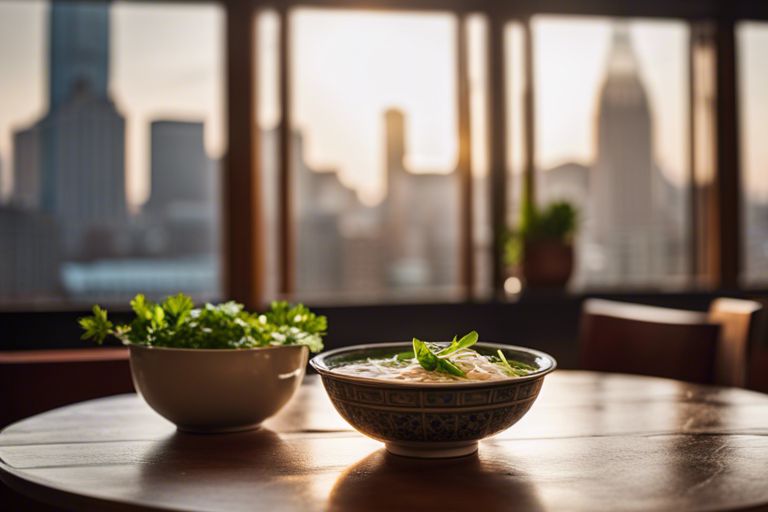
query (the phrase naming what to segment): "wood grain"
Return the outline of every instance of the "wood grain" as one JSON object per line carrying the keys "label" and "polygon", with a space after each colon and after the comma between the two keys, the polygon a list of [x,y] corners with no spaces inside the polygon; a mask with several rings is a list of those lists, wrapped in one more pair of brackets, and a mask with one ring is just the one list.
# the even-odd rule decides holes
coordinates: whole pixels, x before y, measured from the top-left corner
{"label": "wood grain", "polygon": [[153,413],[137,396],[125,395],[90,401],[45,413],[11,426],[0,435],[0,477],[15,489],[57,506],[81,510],[266,510],[486,510],[675,510],[760,509],[768,504],[768,396],[748,391],[700,386],[662,379],[584,372],[559,371],[547,378],[539,400],[520,423],[492,440],[482,442],[478,456],[440,461],[423,461],[388,455],[380,444],[356,433],[335,413],[316,377],[310,377],[290,405],[257,432],[205,436],[176,433],[174,426]]}

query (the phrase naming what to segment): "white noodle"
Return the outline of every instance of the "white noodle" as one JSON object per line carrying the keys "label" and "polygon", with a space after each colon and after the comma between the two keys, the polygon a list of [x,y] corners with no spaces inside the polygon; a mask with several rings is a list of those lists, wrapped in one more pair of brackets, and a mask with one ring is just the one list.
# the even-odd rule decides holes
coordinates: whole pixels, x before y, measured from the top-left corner
{"label": "white noodle", "polygon": [[395,356],[375,359],[369,358],[356,362],[349,363],[333,368],[332,372],[355,376],[391,380],[399,380],[415,382],[434,382],[481,381],[507,379],[511,377],[503,367],[471,349],[462,349],[450,354],[450,361],[467,374],[461,377],[438,371],[428,371],[421,367],[416,359],[401,361]]}

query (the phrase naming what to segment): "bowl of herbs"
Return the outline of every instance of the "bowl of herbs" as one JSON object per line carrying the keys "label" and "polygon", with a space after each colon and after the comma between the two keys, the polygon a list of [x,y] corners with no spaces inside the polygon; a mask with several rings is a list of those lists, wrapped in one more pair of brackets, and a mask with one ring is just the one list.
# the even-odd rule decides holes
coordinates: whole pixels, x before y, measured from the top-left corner
{"label": "bowl of herbs", "polygon": [[184,431],[204,433],[230,432],[256,428],[266,419],[278,412],[290,399],[301,384],[305,371],[309,352],[319,352],[323,348],[322,340],[327,328],[326,318],[315,314],[302,305],[291,305],[285,302],[274,302],[262,313],[247,312],[239,303],[206,304],[196,308],[188,296],[178,294],[156,304],[141,295],[137,295],[130,303],[135,316],[129,323],[116,325],[109,320],[107,311],[94,305],[92,315],[78,320],[84,331],[83,338],[101,343],[111,335],[129,347],[132,377],[136,389],[152,409]]}

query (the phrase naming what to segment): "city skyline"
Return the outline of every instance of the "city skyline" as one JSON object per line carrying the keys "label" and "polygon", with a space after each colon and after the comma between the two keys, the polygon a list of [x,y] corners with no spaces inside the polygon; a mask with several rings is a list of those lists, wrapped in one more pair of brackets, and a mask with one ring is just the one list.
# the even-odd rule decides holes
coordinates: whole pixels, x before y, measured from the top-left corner
{"label": "city skyline", "polygon": [[[376,15],[355,12],[348,17],[299,8],[292,20],[298,33],[295,75],[299,84],[313,84],[311,94],[298,88],[293,98],[296,123],[292,128],[298,292],[392,293],[449,290],[458,286],[459,185],[455,157],[455,109],[439,107],[456,104],[451,47],[455,22],[450,15]],[[116,100],[114,46],[119,39],[111,4],[57,3],[48,11],[46,109],[26,124],[15,124],[12,136],[15,158],[9,171],[15,174],[12,206],[0,206],[0,227],[13,243],[0,256],[11,262],[1,280],[39,291],[47,279],[16,279],[13,265],[21,268],[27,250],[62,271],[48,286],[52,293],[80,294],[123,293],[140,283],[149,289],[188,285],[188,275],[205,276],[195,285],[218,291],[219,228],[219,158],[211,157],[211,116],[192,119],[182,114],[160,115],[149,109],[142,123]],[[553,76],[552,58],[536,57],[535,80],[547,78],[536,100],[551,108],[571,99],[561,90],[584,96],[596,88],[595,102],[579,101],[586,124],[574,124],[574,116],[557,125],[561,136],[574,135],[571,146],[556,143],[551,134],[535,138],[538,149],[554,146],[557,151],[538,153],[539,200],[570,199],[579,206],[580,222],[574,283],[585,285],[684,283],[687,278],[686,179],[679,176],[687,157],[680,156],[679,167],[669,171],[658,145],[688,150],[668,130],[683,132],[684,128],[664,119],[687,119],[685,108],[657,113],[659,79],[644,73],[641,40],[675,36],[681,49],[688,29],[680,23],[653,24],[639,37],[640,23],[568,22],[547,19],[534,24],[535,52],[558,47],[549,40],[599,26],[612,32],[598,71],[554,70],[569,75]],[[263,142],[266,181],[276,179],[274,111],[265,110],[259,120]],[[481,59],[470,56],[470,80],[473,105],[486,87]],[[136,168],[145,169],[144,201],[129,206],[130,184]],[[264,185],[268,236],[273,236],[276,181]],[[410,35],[385,51],[374,42],[395,27]],[[443,77],[416,66],[432,52],[441,52]],[[384,59],[384,52],[400,59],[372,67],[377,73],[361,73],[350,63]],[[475,17],[469,32],[471,53],[481,51],[482,23]],[[262,18],[265,53],[273,50],[275,18]],[[314,40],[310,22],[322,21],[336,37]],[[768,221],[766,209],[750,208],[751,231]],[[490,251],[490,231],[479,228],[474,250]],[[350,52],[340,47],[362,26],[370,30]],[[148,133],[144,148],[136,149],[130,132],[139,126]],[[511,210],[520,202],[518,186],[510,179]],[[418,52],[404,50],[424,36],[431,41]],[[196,73],[194,66],[174,70],[165,79]],[[473,179],[484,180],[487,173],[482,155]],[[149,160],[136,167],[135,151],[146,151]],[[752,243],[747,254],[761,255],[766,249]],[[418,99],[427,90],[440,91],[425,102]],[[546,115],[535,126],[546,133]],[[593,50],[576,49],[579,56],[594,54]],[[331,54],[333,66],[317,57]],[[277,91],[266,88],[262,102]],[[346,138],[342,146],[334,145],[333,138]],[[597,85],[586,87],[594,76],[600,77]],[[677,87],[688,82],[671,76]]]}
{"label": "city skyline", "polygon": [[[337,167],[345,183],[356,189],[367,204],[374,204],[383,197],[381,123],[371,121],[388,108],[398,108],[408,113],[409,166],[413,171],[448,172],[455,166],[455,108],[452,91],[455,22],[449,14],[351,13],[298,8],[294,15],[296,88],[294,95],[295,128],[306,134],[308,163],[317,168]],[[149,195],[148,160],[149,121],[155,118],[202,119],[206,125],[206,150],[211,158],[219,158],[224,150],[221,45],[221,12],[209,6],[161,6],[133,5],[117,1],[112,6],[113,27],[111,93],[126,120],[128,134],[127,185],[129,206],[135,210]],[[543,16],[534,19],[537,89],[537,142],[538,168],[545,169],[567,162],[590,163],[594,157],[594,138],[589,129],[597,98],[600,67],[607,49],[612,21],[599,18],[560,18]],[[687,47],[687,28],[683,22],[633,21],[628,23],[637,46],[643,74],[647,76],[654,116],[659,117],[656,150],[661,168],[674,178],[686,175],[685,130],[679,126],[688,119],[679,97],[687,92],[684,59],[658,57],[661,50],[679,57]],[[42,112],[44,102],[40,84],[43,74],[44,2],[0,4],[15,22],[8,35],[22,40],[18,57],[0,51],[4,65],[24,67],[17,81],[38,86],[11,89],[16,104],[27,104],[19,116],[0,99],[0,111],[12,114],[0,122],[0,157],[6,186],[10,172],[9,127],[17,127]],[[263,76],[261,129],[270,129],[276,120],[274,76]],[[384,73],[359,81],[350,58],[374,56]],[[262,29],[277,31],[275,14],[264,14],[260,23]],[[416,66],[403,57],[411,47],[424,48]],[[323,103],[337,106],[338,121],[330,126]],[[355,105],[364,105],[366,116],[346,122]],[[576,62],[563,57],[563,46],[584,56]],[[563,82],[572,65],[579,65],[579,79]],[[332,52],[334,59],[313,58],[321,48]],[[179,26],[183,23],[201,34],[192,39]],[[379,80],[393,74],[394,86],[380,87]],[[393,29],[400,35],[393,44],[382,44]],[[268,61],[274,48],[264,43],[261,56]],[[164,65],[172,56],[185,71]],[[396,90],[389,99],[376,89]],[[430,97],[433,90],[442,90],[439,102]],[[341,82],[354,84],[348,88],[330,87]],[[746,158],[752,176],[755,158]],[[161,26],[173,29],[171,34],[162,34]],[[749,189],[761,194],[762,184]],[[358,126],[352,132],[342,126]],[[420,90],[414,83],[425,82]],[[360,43],[349,45],[353,37]],[[268,34],[262,41],[274,40]]]}

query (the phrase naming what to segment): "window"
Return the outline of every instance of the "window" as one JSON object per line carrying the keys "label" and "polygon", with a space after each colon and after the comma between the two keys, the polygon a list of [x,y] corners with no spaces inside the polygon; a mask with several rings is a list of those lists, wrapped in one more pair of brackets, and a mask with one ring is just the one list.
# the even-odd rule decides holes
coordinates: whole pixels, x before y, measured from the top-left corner
{"label": "window", "polygon": [[3,83],[0,98],[0,155],[4,203],[0,208],[0,301],[59,302],[124,301],[138,291],[158,297],[181,290],[200,298],[220,296],[219,162],[225,149],[222,101],[222,10],[214,4],[153,4],[125,2],[76,2],[4,1],[0,3],[0,63]]}
{"label": "window", "polygon": [[738,49],[740,108],[742,203],[742,244],[744,269],[741,277],[744,284],[748,286],[766,286],[768,282],[768,146],[765,142],[766,132],[765,120],[768,116],[768,70],[765,65],[765,56],[768,51],[768,23],[742,23],[738,29]]}
{"label": "window", "polygon": [[[541,3],[541,14],[512,2],[465,6],[439,0],[424,6],[385,0],[373,11],[343,2],[272,4],[187,0],[183,2],[0,0],[0,304],[83,305],[96,301],[121,303],[140,290],[156,297],[183,290],[199,300],[232,297],[255,306],[264,299],[285,298],[313,303],[434,301],[501,296],[504,279],[501,233],[518,225],[527,182],[539,206],[564,198],[578,205],[580,216],[572,291],[688,290],[693,286],[731,286],[737,271],[747,287],[765,286],[768,269],[768,192],[761,176],[768,158],[760,141],[766,82],[760,61],[768,22],[738,22],[738,81],[728,72],[731,19],[712,17],[697,7],[626,6],[619,11],[609,2]],[[741,197],[734,199],[733,186],[734,141],[718,131],[735,119],[728,88],[738,83],[739,133],[741,164]],[[741,208],[741,263],[726,231]],[[519,279],[507,281],[518,292]]]}
{"label": "window", "polygon": [[575,204],[581,216],[576,243],[576,270],[571,284],[575,288],[681,288],[690,283],[689,248],[689,134],[688,27],[684,22],[625,19],[537,16],[532,19],[532,41],[535,125],[533,129],[536,177],[536,199],[539,205],[565,199]]}
{"label": "window", "polygon": [[456,169],[457,162],[456,17],[446,13],[420,14],[298,9],[290,16],[291,30],[293,162],[292,175],[296,249],[296,295],[314,300],[333,299],[380,300],[449,297],[459,290],[459,185]]}

